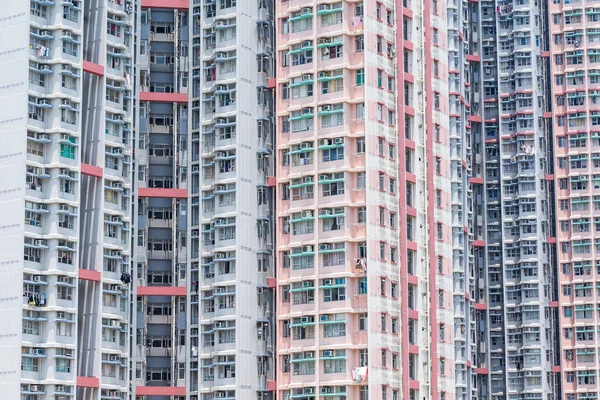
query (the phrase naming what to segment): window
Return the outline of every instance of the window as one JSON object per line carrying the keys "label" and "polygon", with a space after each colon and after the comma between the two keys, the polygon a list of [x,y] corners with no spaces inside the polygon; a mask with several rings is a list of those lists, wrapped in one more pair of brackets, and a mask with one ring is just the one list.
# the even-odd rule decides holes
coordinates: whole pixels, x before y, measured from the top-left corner
{"label": "window", "polygon": [[357,53],[365,51],[364,50],[364,36],[362,35],[360,35],[355,38],[355,50]]}
{"label": "window", "polygon": [[[330,284],[336,286],[331,288],[323,288],[323,301],[326,302],[342,301],[346,299],[345,290],[345,278],[337,278]],[[327,286],[329,285],[329,280],[324,280],[324,285]]]}
{"label": "window", "polygon": [[365,223],[366,221],[366,207],[364,206],[360,207],[359,207],[357,211],[357,217],[358,223]]}
{"label": "window", "polygon": [[364,84],[365,74],[364,69],[360,69],[356,71],[356,86],[363,86]]}
{"label": "window", "polygon": [[60,151],[60,156],[63,157],[71,159],[75,159],[75,150],[76,138],[68,135],[64,136],[62,140],[61,138]]}
{"label": "window", "polygon": [[368,324],[368,314],[364,313],[362,313],[358,315],[359,321],[359,331],[363,331],[367,330]]}
{"label": "window", "polygon": [[358,121],[360,120],[364,120],[365,114],[365,108],[364,103],[360,103],[355,106],[356,116],[356,120]]}
{"label": "window", "polygon": [[357,150],[356,149],[357,154],[364,154],[366,150],[366,146],[365,139],[364,137],[361,137],[356,140]]}

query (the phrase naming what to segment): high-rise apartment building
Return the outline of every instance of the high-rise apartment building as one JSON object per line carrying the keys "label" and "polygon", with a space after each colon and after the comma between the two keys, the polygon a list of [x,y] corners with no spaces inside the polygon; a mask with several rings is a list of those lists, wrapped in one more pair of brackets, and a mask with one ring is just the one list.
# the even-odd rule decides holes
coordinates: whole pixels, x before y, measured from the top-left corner
{"label": "high-rise apartment building", "polygon": [[599,395],[598,370],[598,311],[593,311],[598,308],[600,265],[598,258],[600,250],[600,239],[597,234],[600,229],[600,219],[597,214],[600,207],[599,184],[600,158],[600,126],[598,102],[600,65],[598,39],[600,10],[592,1],[559,2],[554,1],[548,4],[549,10],[550,52],[546,54],[552,69],[547,83],[552,86],[552,123],[553,137],[548,139],[553,145],[553,155],[556,226],[557,281],[555,296],[558,301],[560,328],[556,333],[560,343],[561,398],[567,400],[597,399]]}
{"label": "high-rise apartment building", "polygon": [[587,400],[598,399],[595,310],[598,241],[591,233],[596,209],[600,143],[596,53],[599,8],[590,1],[490,0],[33,0],[8,3],[0,9],[0,233],[0,343],[0,388],[6,398],[28,400],[144,400],[281,399]]}
{"label": "high-rise apartment building", "polygon": [[469,121],[471,127],[473,162],[473,240],[478,243],[474,251],[473,277],[475,281],[476,349],[474,356],[479,396],[494,399],[546,399],[559,398],[554,371],[556,348],[555,314],[551,307],[554,298],[555,270],[552,262],[553,250],[548,239],[551,235],[551,194],[545,179],[551,168],[549,145],[550,126],[545,119],[549,96],[547,64],[542,57],[547,46],[545,9],[548,3],[534,1],[502,2],[483,1],[470,4],[469,43],[471,80],[469,90],[471,103]]}
{"label": "high-rise apartment building", "polygon": [[138,189],[137,273],[136,394],[154,399],[186,398],[193,399],[271,399],[274,386],[274,319],[273,206],[273,126],[274,104],[272,90],[274,33],[270,20],[274,8],[270,1],[250,1],[220,0],[215,2],[149,1],[141,3],[139,46],[140,114],[136,157]]}
{"label": "high-rise apartment building", "polygon": [[[372,2],[296,0],[278,3],[276,25],[277,39],[277,229],[278,395],[285,399],[305,399],[328,396],[339,399],[449,398],[454,391],[454,363],[461,360],[466,369],[466,354],[455,356],[453,334],[455,323],[453,305],[462,302],[462,318],[466,320],[465,290],[453,293],[450,199],[451,195],[448,108],[446,19],[433,13],[431,4],[417,1],[401,3],[393,1]],[[464,163],[459,162],[454,170],[456,181],[465,176]],[[463,225],[456,240],[464,243]]]}
{"label": "high-rise apartment building", "polygon": [[4,397],[12,399],[125,399],[129,397],[130,323],[130,258],[133,89],[134,4],[127,0],[103,1],[57,1],[35,0],[5,4],[0,12],[1,107],[0,112],[2,145],[1,156],[2,247],[0,254],[2,270],[0,346],[2,350],[0,389]]}

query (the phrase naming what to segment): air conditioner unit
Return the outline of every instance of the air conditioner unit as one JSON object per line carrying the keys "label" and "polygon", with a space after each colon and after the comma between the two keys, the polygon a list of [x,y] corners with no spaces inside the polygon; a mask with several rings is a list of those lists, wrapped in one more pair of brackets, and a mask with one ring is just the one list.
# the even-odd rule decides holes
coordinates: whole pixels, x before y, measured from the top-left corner
{"label": "air conditioner unit", "polygon": [[122,217],[118,216],[111,216],[111,221],[114,222],[122,222]]}
{"label": "air conditioner unit", "polygon": [[331,210],[329,209],[321,209],[320,211],[320,215],[331,215]]}
{"label": "air conditioner unit", "polygon": [[312,113],[312,109],[310,108],[304,108],[302,111],[303,114],[310,114]]}
{"label": "air conditioner unit", "polygon": [[302,217],[311,217],[313,216],[313,212],[310,210],[306,211],[303,211],[302,213]]}
{"label": "air conditioner unit", "polygon": [[330,249],[330,245],[328,244],[320,244],[319,249],[322,250],[328,250]]}
{"label": "air conditioner unit", "polygon": [[41,276],[37,275],[39,276],[34,276],[33,279],[34,282],[44,282],[43,276]]}
{"label": "air conditioner unit", "polygon": [[343,144],[344,142],[344,138],[335,138],[334,141],[335,144]]}
{"label": "air conditioner unit", "polygon": [[47,211],[47,207],[48,208],[46,204],[36,204],[36,208],[39,210]]}
{"label": "air conditioner unit", "polygon": [[320,141],[320,145],[322,146],[326,146],[329,145],[329,140],[327,139],[321,139]]}
{"label": "air conditioner unit", "polygon": [[44,71],[51,71],[51,69],[50,65],[49,65],[44,64],[39,66],[39,70]]}
{"label": "air conditioner unit", "polygon": [[110,355],[110,361],[118,361],[119,359],[120,358],[116,355]]}
{"label": "air conditioner unit", "polygon": [[123,187],[123,183],[121,182],[112,182],[112,185],[111,186],[115,188],[121,188]]}
{"label": "air conditioner unit", "polygon": [[216,328],[224,328],[226,327],[226,323],[224,322],[216,322],[215,325]]}
{"label": "air conditioner unit", "polygon": [[62,105],[71,106],[71,101],[68,99],[62,99],[61,105],[62,103]]}
{"label": "air conditioner unit", "polygon": [[225,223],[226,221],[223,219],[219,218],[215,220],[215,225],[220,225]]}
{"label": "air conditioner unit", "polygon": [[222,398],[226,397],[226,393],[224,392],[216,392],[216,397],[218,398]]}
{"label": "air conditioner unit", "polygon": [[304,182],[309,183],[307,182],[311,182],[313,181],[313,177],[311,176],[307,176],[305,177],[304,178]]}
{"label": "air conditioner unit", "polygon": [[322,111],[331,111],[332,107],[331,105],[325,105],[321,107],[320,107]]}
{"label": "air conditioner unit", "polygon": [[301,317],[301,323],[308,323],[309,321],[309,317],[304,316],[306,317]]}
{"label": "air conditioner unit", "polygon": [[330,39],[328,38],[321,38],[319,39],[318,40],[318,44],[326,44],[330,43]]}
{"label": "air conditioner unit", "polygon": [[112,250],[111,253],[112,256],[119,257],[121,256],[121,252],[117,250]]}
{"label": "air conditioner unit", "polygon": [[326,357],[333,357],[334,355],[334,351],[330,350],[325,350],[327,351],[323,351],[323,356]]}
{"label": "air conditioner unit", "polygon": [[319,78],[329,77],[329,72],[325,71],[321,71],[320,73],[319,71]]}
{"label": "air conditioner unit", "polygon": [[216,123],[219,124],[226,124],[227,122],[227,120],[223,118],[218,118],[220,119],[217,119]]}
{"label": "air conditioner unit", "polygon": [[112,153],[115,154],[123,154],[123,149],[121,148],[113,148]]}
{"label": "air conditioner unit", "polygon": [[42,36],[52,36],[51,32],[47,30],[43,30],[45,31],[41,31],[40,34]]}
{"label": "air conditioner unit", "polygon": [[65,31],[63,32],[64,36],[71,38],[73,37],[73,33],[70,31]]}
{"label": "air conditioner unit", "polygon": [[62,211],[69,211],[69,206],[66,204],[60,204],[59,206],[59,210]]}
{"label": "air conditioner unit", "polygon": [[40,348],[34,348],[33,350],[33,354],[42,355],[44,354],[44,349]]}
{"label": "air conditioner unit", "polygon": [[218,26],[223,26],[225,25],[225,21],[221,20],[218,21],[217,20],[215,25]]}
{"label": "air conditioner unit", "polygon": [[314,388],[310,387],[306,387],[308,388],[304,388],[304,393],[307,394],[313,394],[314,392]]}
{"label": "air conditioner unit", "polygon": [[302,15],[310,14],[312,13],[312,9],[309,7],[307,7],[302,9]]}
{"label": "air conditioner unit", "polygon": [[330,179],[330,176],[327,174],[322,174],[320,175],[319,176],[319,180],[326,180]]}
{"label": "air conditioner unit", "polygon": [[226,57],[226,53],[216,53],[216,58],[224,58]]}
{"label": "air conditioner unit", "polygon": [[[323,281],[323,285],[326,286],[332,286],[333,284],[333,280],[331,279],[324,279]],[[328,245],[324,245],[328,247],[330,246]]]}
{"label": "air conditioner unit", "polygon": [[330,316],[328,315],[321,315],[320,317],[320,321],[328,321],[330,320]]}
{"label": "air conditioner unit", "polygon": [[36,240],[35,240],[34,244],[37,246],[46,246],[46,240],[42,239],[38,239]]}
{"label": "air conditioner unit", "polygon": [[217,152],[216,157],[220,157],[222,158],[227,157],[227,153],[225,152]]}
{"label": "air conditioner unit", "polygon": [[305,81],[312,80],[312,75],[310,74],[303,74],[302,76],[302,80]]}
{"label": "air conditioner unit", "polygon": [[303,246],[303,252],[311,252],[313,251],[313,247],[309,245],[310,246]]}
{"label": "air conditioner unit", "polygon": [[120,289],[119,285],[110,285],[109,289],[112,291],[120,291]]}
{"label": "air conditioner unit", "polygon": [[70,278],[65,276],[62,276],[58,278],[58,281],[64,283],[70,283]]}
{"label": "air conditioner unit", "polygon": [[226,185],[217,185],[215,189],[215,190],[220,191],[225,191],[226,189]]}
{"label": "air conditioner unit", "polygon": [[323,5],[319,5],[318,8],[319,11],[328,10],[330,9],[330,5],[326,4],[321,4]]}
{"label": "air conditioner unit", "polygon": [[63,385],[55,385],[54,391],[56,392],[63,393],[65,392],[65,386]]}
{"label": "air conditioner unit", "polygon": [[67,141],[69,141],[71,136],[69,134],[63,133],[62,132],[60,140]]}
{"label": "air conditioner unit", "polygon": [[222,85],[218,85],[220,86],[217,86],[216,90],[219,91],[225,91],[227,90],[227,86]]}
{"label": "air conditioner unit", "polygon": [[311,148],[311,143],[305,142],[304,142],[300,144],[300,149],[307,149]]}
{"label": "air conditioner unit", "polygon": [[302,286],[306,288],[307,287],[313,287],[313,286],[312,282],[308,281],[303,281],[302,284]]}
{"label": "air conditioner unit", "polygon": [[44,389],[42,385],[31,385],[30,387],[30,391],[33,392],[42,392]]}
{"label": "air conditioner unit", "polygon": [[216,259],[222,259],[226,258],[224,253],[216,253],[215,256]]}
{"label": "air conditioner unit", "polygon": [[62,175],[70,176],[70,170],[65,168],[61,168],[59,174]]}
{"label": "air conditioner unit", "polygon": [[48,99],[39,99],[38,104],[41,105],[50,105],[50,100]]}

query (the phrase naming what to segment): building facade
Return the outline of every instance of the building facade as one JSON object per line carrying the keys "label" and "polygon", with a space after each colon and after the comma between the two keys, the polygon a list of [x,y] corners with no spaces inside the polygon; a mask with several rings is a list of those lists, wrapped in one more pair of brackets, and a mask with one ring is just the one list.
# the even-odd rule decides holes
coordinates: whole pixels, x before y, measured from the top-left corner
{"label": "building facade", "polygon": [[[278,395],[285,399],[307,399],[326,396],[338,399],[453,398],[455,380],[455,362],[466,368],[467,354],[455,356],[453,305],[462,301],[464,327],[469,314],[465,288],[456,294],[453,288],[451,233],[451,193],[448,112],[447,24],[443,4],[438,4],[440,15],[433,13],[430,5],[419,2],[322,2],[298,0],[278,3],[276,18],[277,70],[277,313]],[[455,171],[457,184],[466,184],[465,162],[459,162]],[[455,279],[464,284],[464,273]]]}
{"label": "building facade", "polygon": [[594,232],[598,232],[598,219],[595,215],[598,209],[598,154],[600,144],[598,135],[597,78],[598,68],[597,51],[598,9],[590,2],[581,1],[572,3],[553,2],[549,6],[550,50],[548,56],[550,67],[549,83],[552,87],[552,113],[553,177],[555,194],[557,274],[556,296],[558,301],[560,328],[555,334],[560,342],[560,362],[561,378],[558,383],[563,391],[560,398],[569,400],[592,399],[598,398],[598,357],[596,348],[598,321],[593,309],[599,294],[597,290],[599,241]]}
{"label": "building facade", "polygon": [[2,112],[2,168],[3,236],[1,256],[3,268],[2,301],[2,344],[3,348],[1,390],[6,398],[37,399],[125,399],[129,397],[130,333],[131,181],[132,168],[134,5],[129,1],[73,1],[59,3],[52,1],[17,2],[2,9]]}
{"label": "building facade", "polygon": [[105,399],[176,400],[245,399],[389,399],[590,400],[598,397],[594,304],[597,239],[590,232],[596,201],[598,131],[596,51],[598,9],[590,2],[496,1],[218,0],[34,0],[5,5],[0,12],[0,92],[1,172],[0,316],[9,323],[0,325],[0,387],[8,398],[31,400]]}

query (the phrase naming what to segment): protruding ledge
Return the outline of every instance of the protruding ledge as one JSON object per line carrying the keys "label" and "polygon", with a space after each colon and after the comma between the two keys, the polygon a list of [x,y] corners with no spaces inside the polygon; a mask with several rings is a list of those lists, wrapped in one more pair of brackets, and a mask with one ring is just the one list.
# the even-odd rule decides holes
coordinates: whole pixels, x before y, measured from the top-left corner
{"label": "protruding ledge", "polygon": [[94,388],[99,388],[99,378],[95,377],[88,377],[78,376],[76,379],[76,383],[77,387]]}
{"label": "protruding ledge", "polygon": [[82,163],[81,166],[81,172],[82,174],[98,178],[102,178],[103,174],[103,169],[100,167]]}
{"label": "protruding ledge", "polygon": [[149,92],[140,92],[140,101],[155,102],[178,103],[188,103],[188,95],[184,93],[171,93]]}
{"label": "protruding ledge", "polygon": [[178,9],[189,9],[189,0],[142,0],[141,5],[144,8],[157,8]]}
{"label": "protruding ledge", "polygon": [[186,189],[175,189],[153,188],[138,188],[138,196],[144,198],[170,198],[185,199],[188,197],[188,193]]}
{"label": "protruding ledge", "polygon": [[137,295],[142,296],[185,296],[187,293],[186,287],[180,286],[137,286]]}
{"label": "protruding ledge", "polygon": [[186,387],[162,386],[136,386],[136,395],[139,396],[186,396]]}
{"label": "protruding ledge", "polygon": [[79,279],[84,280],[96,282],[100,282],[101,280],[101,273],[102,272],[93,270],[83,269],[80,268],[79,271],[78,275]]}
{"label": "protruding ledge", "polygon": [[104,67],[98,64],[93,63],[89,61],[84,60],[83,63],[83,70],[88,73],[99,76],[104,76]]}

